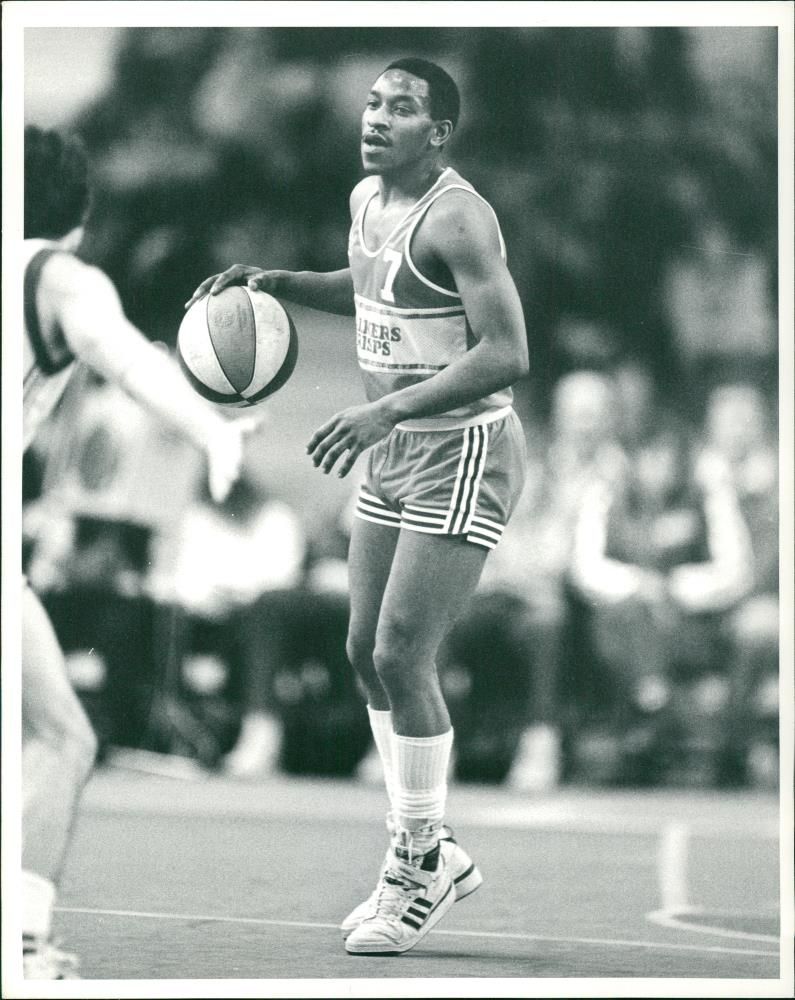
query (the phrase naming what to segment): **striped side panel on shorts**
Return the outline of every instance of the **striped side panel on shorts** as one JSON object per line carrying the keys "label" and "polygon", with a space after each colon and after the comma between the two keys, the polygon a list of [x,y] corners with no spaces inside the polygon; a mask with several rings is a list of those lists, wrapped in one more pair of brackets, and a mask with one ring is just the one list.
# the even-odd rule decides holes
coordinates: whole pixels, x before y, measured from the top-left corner
{"label": "striped side panel on shorts", "polygon": [[357,500],[356,515],[362,519],[387,526],[399,528],[401,523],[400,514],[393,511],[381,500],[361,489]]}
{"label": "striped side panel on shorts", "polygon": [[465,429],[463,433],[463,445],[448,515],[447,529],[451,534],[466,533],[471,526],[476,509],[479,489],[485,465],[488,446],[489,430],[488,425],[476,425]]}
{"label": "striped side panel on shorts", "polygon": [[504,529],[504,525],[476,514],[472,519],[470,529],[466,536],[468,541],[492,549],[496,546],[500,539]]}
{"label": "striped side panel on shorts", "polygon": [[421,532],[438,534],[447,533],[447,525],[449,513],[448,508],[433,508],[410,504],[404,504],[402,521],[408,527]]}

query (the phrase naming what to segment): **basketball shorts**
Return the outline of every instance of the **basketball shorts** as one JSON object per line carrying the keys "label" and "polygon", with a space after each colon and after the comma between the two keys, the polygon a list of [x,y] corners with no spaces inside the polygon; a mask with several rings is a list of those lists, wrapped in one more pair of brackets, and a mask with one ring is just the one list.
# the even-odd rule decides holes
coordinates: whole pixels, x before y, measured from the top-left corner
{"label": "basketball shorts", "polygon": [[368,451],[364,477],[356,507],[356,516],[377,524],[425,533],[462,536],[469,542],[490,549],[495,547],[523,489],[527,468],[525,440],[521,422],[512,408],[508,414],[493,422],[456,430],[422,431],[396,428]]}

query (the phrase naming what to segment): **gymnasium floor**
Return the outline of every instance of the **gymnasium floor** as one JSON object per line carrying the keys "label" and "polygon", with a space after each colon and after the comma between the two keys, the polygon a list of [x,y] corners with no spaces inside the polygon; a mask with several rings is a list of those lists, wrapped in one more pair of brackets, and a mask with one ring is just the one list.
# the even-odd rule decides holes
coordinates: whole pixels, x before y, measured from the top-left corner
{"label": "gymnasium floor", "polygon": [[[344,952],[336,923],[372,889],[385,845],[382,791],[351,782],[275,777],[251,785],[218,778],[189,779],[105,766],[88,786],[56,920],[58,934],[81,955],[83,977],[90,980],[121,980],[113,992],[68,994],[78,996],[236,996],[309,995],[313,979],[324,995],[379,995],[364,980],[388,991],[386,980],[459,980],[463,996],[467,978],[492,980],[484,995],[552,995],[552,979],[568,981],[569,995],[586,995],[606,979],[649,978],[723,980],[762,980],[748,994],[737,981],[722,994],[690,992],[686,995],[777,996],[779,969],[779,861],[777,803],[773,795],[684,792],[603,792],[568,790],[537,800],[501,788],[454,785],[448,811],[459,838],[480,865],[486,879],[480,891],[463,901],[408,955],[388,958],[350,957]],[[457,995],[457,986],[436,993],[432,982],[415,983],[405,995]],[[169,994],[166,984],[136,980],[215,980],[215,984],[182,983],[178,992]],[[287,980],[285,984],[239,983],[233,991],[219,980]],[[343,991],[327,980],[363,981]]]}

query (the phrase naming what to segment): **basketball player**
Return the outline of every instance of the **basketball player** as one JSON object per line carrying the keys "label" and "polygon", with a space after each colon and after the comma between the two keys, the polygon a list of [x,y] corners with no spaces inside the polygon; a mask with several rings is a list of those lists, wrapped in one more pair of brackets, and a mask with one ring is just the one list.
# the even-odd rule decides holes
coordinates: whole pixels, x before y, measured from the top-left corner
{"label": "basketball player", "polygon": [[[60,398],[77,361],[85,362],[206,451],[211,489],[222,500],[238,474],[243,452],[243,432],[251,428],[251,421],[228,423],[191,390],[176,366],[125,318],[114,285],[104,273],[81,262],[74,254],[80,242],[89,201],[86,158],[78,140],[31,126],[25,129],[25,200],[24,245],[23,436],[26,449]],[[96,745],[93,730],[68,680],[60,648],[45,609],[24,579],[22,597],[23,858],[22,891],[23,968],[26,979],[72,979],[76,960],[50,942],[52,905],[70,837],[78,798],[93,765]]]}
{"label": "basketball player", "polygon": [[191,301],[238,282],[311,307],[356,316],[357,350],[368,402],[337,413],[314,433],[307,448],[316,467],[344,476],[367,448],[365,481],[359,497],[349,556],[351,612],[347,652],[366,692],[374,740],[382,760],[391,807],[387,823],[392,840],[376,891],[342,923],[347,951],[353,954],[395,954],[413,948],[456,900],[474,890],[482,880],[479,871],[443,824],[453,734],[434,661],[441,640],[475,589],[487,554],[497,543],[522,489],[526,465],[523,431],[511,404],[511,384],[528,371],[527,342],[520,300],[506,266],[503,241],[493,210],[460,175],[441,161],[459,117],[459,97],[456,85],[442,68],[421,59],[403,59],[391,64],[373,84],[362,117],[361,154],[366,176],[352,192],[349,267],[332,273],[267,271],[239,264],[202,282]]}

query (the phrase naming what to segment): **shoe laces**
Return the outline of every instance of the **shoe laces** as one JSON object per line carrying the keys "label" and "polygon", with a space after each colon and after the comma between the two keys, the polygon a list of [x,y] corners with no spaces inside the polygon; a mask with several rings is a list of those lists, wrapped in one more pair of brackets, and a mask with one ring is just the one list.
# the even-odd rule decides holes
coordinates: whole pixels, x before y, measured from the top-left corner
{"label": "shoe laces", "polygon": [[398,857],[393,850],[377,891],[376,906],[377,915],[387,919],[398,920],[420,891],[433,881],[433,873],[420,868],[414,863],[414,858],[409,851],[409,861]]}

